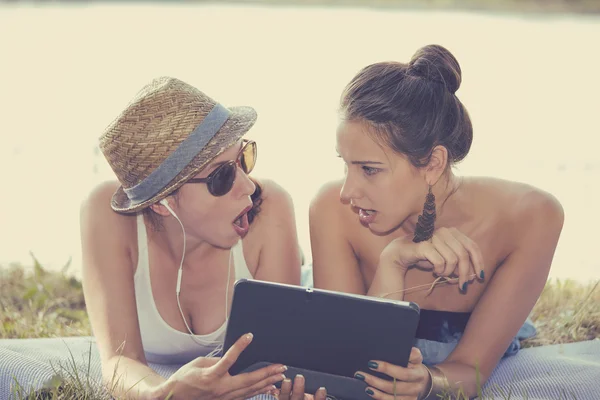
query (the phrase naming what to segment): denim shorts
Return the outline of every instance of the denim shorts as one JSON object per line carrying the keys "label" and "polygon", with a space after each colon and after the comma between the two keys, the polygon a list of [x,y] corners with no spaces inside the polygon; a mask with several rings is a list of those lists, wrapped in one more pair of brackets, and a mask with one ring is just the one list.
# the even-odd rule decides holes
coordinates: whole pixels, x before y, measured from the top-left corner
{"label": "denim shorts", "polygon": [[[415,339],[414,346],[418,348],[421,352],[423,357],[423,363],[427,365],[433,365],[443,362],[454,349],[462,336],[462,334],[458,333],[449,337],[443,342],[421,339]],[[503,356],[506,357],[516,354],[520,349],[520,340],[531,338],[536,335],[536,329],[533,323],[530,319],[527,319],[509,345]]]}

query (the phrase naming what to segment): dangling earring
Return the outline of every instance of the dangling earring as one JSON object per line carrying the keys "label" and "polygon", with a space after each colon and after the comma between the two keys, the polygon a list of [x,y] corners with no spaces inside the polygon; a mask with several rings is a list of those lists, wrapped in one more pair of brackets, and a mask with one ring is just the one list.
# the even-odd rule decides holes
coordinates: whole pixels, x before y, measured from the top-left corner
{"label": "dangling earring", "polygon": [[433,186],[429,185],[429,189],[424,206],[423,213],[419,216],[414,235],[413,242],[417,243],[431,239],[435,228],[434,223],[435,225],[436,214],[435,197],[432,191],[432,187]]}

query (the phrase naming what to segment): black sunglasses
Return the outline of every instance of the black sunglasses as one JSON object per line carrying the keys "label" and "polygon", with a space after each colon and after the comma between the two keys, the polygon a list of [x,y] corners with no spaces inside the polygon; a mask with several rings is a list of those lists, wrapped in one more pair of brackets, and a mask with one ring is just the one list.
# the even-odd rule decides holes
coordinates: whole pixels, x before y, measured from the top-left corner
{"label": "black sunglasses", "polygon": [[186,183],[206,183],[209,191],[212,195],[218,197],[227,194],[233,186],[235,179],[238,165],[243,170],[245,174],[249,174],[255,166],[257,154],[257,147],[256,142],[249,140],[244,140],[242,147],[235,160],[229,160],[220,165],[205,178],[192,178],[186,181]]}

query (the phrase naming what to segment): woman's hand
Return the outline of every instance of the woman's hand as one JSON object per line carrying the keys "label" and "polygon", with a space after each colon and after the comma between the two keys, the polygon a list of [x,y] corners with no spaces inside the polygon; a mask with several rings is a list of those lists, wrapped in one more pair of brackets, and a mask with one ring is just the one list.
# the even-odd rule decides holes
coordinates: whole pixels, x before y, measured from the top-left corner
{"label": "woman's hand", "polygon": [[412,237],[406,236],[395,239],[386,246],[380,256],[380,263],[378,268],[395,268],[405,272],[413,265],[427,269],[433,269],[436,275],[446,277],[457,274],[459,278],[459,289],[466,290],[466,284],[473,279],[473,274],[480,279],[484,279],[483,257],[476,243],[455,228],[447,228],[443,227],[436,230],[431,240],[417,243],[412,242]]}
{"label": "woman's hand", "polygon": [[281,386],[281,390],[274,395],[280,400],[326,400],[327,392],[325,388],[319,388],[314,396],[309,394],[305,394],[305,378],[301,375],[296,375],[294,379],[293,386],[292,384],[292,380],[288,378],[284,380]]}
{"label": "woman's hand", "polygon": [[242,352],[252,340],[252,334],[246,334],[239,339],[225,354],[222,358],[212,358],[200,357],[183,366],[165,382],[160,398],[164,398],[170,395],[169,399],[186,399],[211,400],[216,399],[229,400],[246,399],[255,395],[267,393],[275,389],[274,383],[281,381],[286,378],[283,374],[287,367],[281,365],[272,365],[252,372],[231,376],[228,371]]}
{"label": "woman's hand", "polygon": [[369,362],[369,368],[389,376],[396,379],[396,383],[373,376],[363,371],[356,371],[355,378],[363,380],[367,383],[366,393],[375,399],[394,400],[416,400],[424,398],[427,394],[431,383],[429,374],[426,368],[422,363],[423,359],[420,350],[413,346],[410,356],[407,368],[376,360]]}

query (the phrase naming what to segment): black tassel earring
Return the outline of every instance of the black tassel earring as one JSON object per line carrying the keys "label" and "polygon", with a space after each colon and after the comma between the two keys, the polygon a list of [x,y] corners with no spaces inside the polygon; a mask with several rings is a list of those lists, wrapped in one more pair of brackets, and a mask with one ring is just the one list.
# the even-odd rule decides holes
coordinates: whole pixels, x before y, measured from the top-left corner
{"label": "black tassel earring", "polygon": [[424,206],[423,213],[419,216],[414,235],[413,242],[417,243],[431,239],[435,228],[434,223],[435,225],[436,214],[435,197],[432,191],[432,187],[430,184],[429,189]]}

